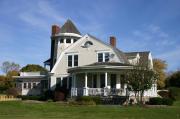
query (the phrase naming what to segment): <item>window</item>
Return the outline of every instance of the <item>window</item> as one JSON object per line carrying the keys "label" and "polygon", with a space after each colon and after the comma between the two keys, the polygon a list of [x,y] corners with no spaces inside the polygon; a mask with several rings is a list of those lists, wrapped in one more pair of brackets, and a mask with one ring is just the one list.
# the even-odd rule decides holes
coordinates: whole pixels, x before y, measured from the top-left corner
{"label": "window", "polygon": [[66,39],[66,43],[71,43],[71,39],[67,38],[69,39]]}
{"label": "window", "polygon": [[31,83],[28,83],[28,89],[31,89]]}
{"label": "window", "polygon": [[64,43],[64,39],[60,39],[60,43]]}
{"label": "window", "polygon": [[77,40],[78,39],[73,39],[74,44]]}
{"label": "window", "polygon": [[98,62],[103,62],[103,53],[98,53]]}
{"label": "window", "polygon": [[109,60],[110,54],[107,52],[103,53],[98,53],[98,62],[108,62]]}
{"label": "window", "polygon": [[109,60],[109,53],[105,53],[105,62],[108,62]]}
{"label": "window", "polygon": [[78,55],[74,55],[74,66],[78,66]]}
{"label": "window", "polygon": [[25,89],[27,88],[27,84],[25,82],[23,85],[24,90]]}
{"label": "window", "polygon": [[68,67],[71,67],[78,66],[78,55],[68,55]]}
{"label": "window", "polygon": [[68,58],[68,67],[72,67],[72,55],[69,55]]}
{"label": "window", "polygon": [[34,81],[33,86],[34,89],[36,87],[36,83]]}
{"label": "window", "polygon": [[91,46],[92,45],[94,44],[90,41],[86,41],[84,45],[85,48],[87,48]]}

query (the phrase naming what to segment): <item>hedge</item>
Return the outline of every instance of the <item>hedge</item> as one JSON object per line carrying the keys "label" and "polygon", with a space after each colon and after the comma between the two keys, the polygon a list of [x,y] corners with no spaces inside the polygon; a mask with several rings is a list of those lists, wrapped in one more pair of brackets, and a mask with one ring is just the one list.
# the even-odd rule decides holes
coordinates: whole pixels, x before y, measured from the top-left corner
{"label": "hedge", "polygon": [[173,104],[173,100],[169,98],[165,98],[155,97],[154,98],[150,98],[148,104],[153,105],[172,105]]}
{"label": "hedge", "polygon": [[76,101],[81,102],[87,102],[85,103],[92,102],[90,103],[94,102],[96,104],[101,104],[101,100],[100,97],[96,97],[86,96],[80,96],[82,97],[77,97]]}

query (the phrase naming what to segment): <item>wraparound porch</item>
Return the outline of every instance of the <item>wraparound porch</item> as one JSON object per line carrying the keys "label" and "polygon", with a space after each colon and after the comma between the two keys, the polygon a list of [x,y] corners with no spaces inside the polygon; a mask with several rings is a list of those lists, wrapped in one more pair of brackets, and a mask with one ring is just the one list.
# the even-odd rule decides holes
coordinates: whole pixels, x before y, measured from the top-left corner
{"label": "wraparound porch", "polygon": [[99,71],[101,72],[95,72],[97,73],[92,72],[78,73],[73,73],[71,77],[72,77],[71,88],[71,96],[102,96],[117,95],[126,96],[127,90],[127,86],[124,81],[125,79],[125,78],[122,72],[121,73],[115,72],[117,73],[111,72],[105,72]]}

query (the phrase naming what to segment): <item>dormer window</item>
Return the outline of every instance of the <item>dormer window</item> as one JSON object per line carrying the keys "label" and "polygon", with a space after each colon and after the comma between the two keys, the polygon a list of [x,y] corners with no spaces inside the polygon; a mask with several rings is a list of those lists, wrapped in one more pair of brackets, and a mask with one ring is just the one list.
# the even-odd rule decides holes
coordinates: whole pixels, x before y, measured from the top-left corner
{"label": "dormer window", "polygon": [[98,62],[108,62],[110,58],[110,53],[108,52],[101,52],[103,53],[98,53]]}
{"label": "dormer window", "polygon": [[71,67],[78,66],[78,55],[76,54],[72,54],[74,55],[68,55],[68,67]]}

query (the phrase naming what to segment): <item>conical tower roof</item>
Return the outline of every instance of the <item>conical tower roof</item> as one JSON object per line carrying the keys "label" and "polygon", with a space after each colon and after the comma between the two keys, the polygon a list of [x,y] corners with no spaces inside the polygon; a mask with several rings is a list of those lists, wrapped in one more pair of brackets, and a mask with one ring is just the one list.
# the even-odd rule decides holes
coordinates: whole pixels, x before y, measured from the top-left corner
{"label": "conical tower roof", "polygon": [[81,34],[72,21],[68,19],[65,23],[61,28],[60,33],[73,33],[81,35]]}

